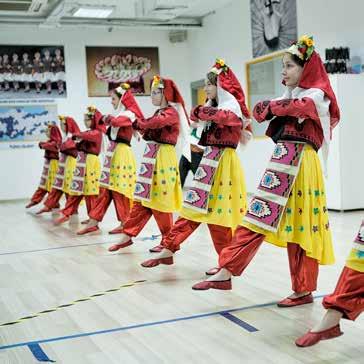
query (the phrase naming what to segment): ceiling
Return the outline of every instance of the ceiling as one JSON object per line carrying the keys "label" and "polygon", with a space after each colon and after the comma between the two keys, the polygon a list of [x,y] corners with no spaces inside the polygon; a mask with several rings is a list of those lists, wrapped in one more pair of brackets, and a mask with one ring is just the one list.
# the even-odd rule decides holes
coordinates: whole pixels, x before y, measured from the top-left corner
{"label": "ceiling", "polygon": [[[202,26],[202,19],[207,15],[232,2],[234,0],[0,0],[0,26],[25,25],[32,25],[46,28],[83,26],[88,27],[143,27],[173,29],[180,29],[197,28]],[[113,12],[107,19],[87,18],[77,18],[73,17],[73,13],[78,9],[85,6],[113,7]]]}

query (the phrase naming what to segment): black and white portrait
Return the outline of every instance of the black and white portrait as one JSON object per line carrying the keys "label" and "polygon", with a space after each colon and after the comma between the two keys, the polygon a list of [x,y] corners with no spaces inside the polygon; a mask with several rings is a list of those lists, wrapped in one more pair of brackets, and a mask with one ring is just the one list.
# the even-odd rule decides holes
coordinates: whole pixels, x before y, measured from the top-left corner
{"label": "black and white portrait", "polygon": [[289,47],[293,41],[297,40],[297,23],[296,0],[251,0],[251,18],[252,36],[253,58],[257,57]]}

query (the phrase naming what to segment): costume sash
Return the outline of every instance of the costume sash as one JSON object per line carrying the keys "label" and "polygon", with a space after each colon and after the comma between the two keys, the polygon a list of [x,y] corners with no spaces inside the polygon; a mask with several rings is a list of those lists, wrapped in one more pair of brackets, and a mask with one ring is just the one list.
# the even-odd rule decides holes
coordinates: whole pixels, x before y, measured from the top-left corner
{"label": "costume sash", "polygon": [[50,165],[50,161],[47,159],[44,160],[44,161],[42,173],[39,185],[40,188],[45,189],[46,189],[46,186],[49,173]]}
{"label": "costume sash", "polygon": [[186,189],[185,198],[184,196],[183,206],[189,209],[195,210],[202,213],[208,213],[208,208],[209,196],[214,179],[215,173],[218,167],[222,155],[225,149],[213,146],[209,146],[205,148],[203,156],[198,168],[194,176],[191,186]]}
{"label": "costume sash", "polygon": [[358,233],[354,241],[353,248],[362,252],[364,252],[364,220],[363,220]]}
{"label": "costume sash", "polygon": [[60,153],[58,165],[58,167],[55,179],[52,187],[56,189],[61,190],[63,189],[63,185],[65,176],[65,166],[67,155],[63,153]]}
{"label": "costume sash", "polygon": [[143,155],[139,172],[137,178],[134,194],[134,198],[138,200],[151,201],[151,190],[153,179],[154,171],[156,160],[160,145],[157,143],[152,141],[148,141],[146,145],[145,150]]}
{"label": "costume sash", "polygon": [[111,164],[115,149],[116,149],[118,143],[117,143],[113,141],[109,141],[109,145],[104,158],[102,170],[101,171],[100,186],[105,188],[109,188]]}
{"label": "costume sash", "polygon": [[78,150],[76,161],[76,166],[74,171],[70,189],[70,192],[77,194],[83,194],[84,184],[84,178],[86,174],[86,159],[87,155],[85,152],[79,151]]}
{"label": "costume sash", "polygon": [[279,141],[276,145],[274,152],[260,182],[256,193],[250,201],[247,213],[243,220],[269,231],[275,232],[277,231],[293,186],[300,167],[305,143],[286,141]]}

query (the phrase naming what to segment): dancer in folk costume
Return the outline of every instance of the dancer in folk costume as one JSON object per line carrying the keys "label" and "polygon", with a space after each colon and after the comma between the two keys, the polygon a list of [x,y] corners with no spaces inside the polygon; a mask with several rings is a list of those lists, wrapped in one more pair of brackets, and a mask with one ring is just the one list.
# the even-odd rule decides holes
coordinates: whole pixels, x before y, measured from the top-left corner
{"label": "dancer in folk costume", "polygon": [[59,117],[62,134],[62,143],[60,147],[60,153],[57,172],[55,180],[53,184],[52,189],[44,203],[45,206],[36,214],[40,214],[51,211],[59,206],[59,202],[63,194],[65,194],[67,201],[71,195],[78,195],[78,193],[73,193],[71,190],[71,184],[74,171],[76,167],[77,150],[75,141],[71,138],[75,135],[79,134],[80,130],[76,122],[72,117],[59,115]]}
{"label": "dancer in folk costume", "polygon": [[13,82],[13,87],[15,92],[19,91],[19,87],[20,87],[19,83],[21,80],[21,65],[18,54],[16,53],[15,52],[12,56],[11,69],[11,78]]}
{"label": "dancer in folk costume", "polygon": [[39,204],[47,193],[50,192],[55,179],[58,166],[59,153],[59,149],[62,139],[61,133],[58,126],[52,124],[48,126],[46,132],[49,141],[39,143],[39,148],[45,150],[44,157],[45,158],[44,163],[42,174],[39,186],[37,190],[36,190],[26,208],[29,208],[38,204]]}
{"label": "dancer in folk costume", "polygon": [[35,84],[36,93],[40,93],[41,91],[42,85],[44,82],[44,65],[42,61],[40,52],[36,52],[34,55],[33,63],[32,78]]}
{"label": "dancer in folk costume", "polygon": [[8,54],[3,54],[3,63],[2,61],[3,67],[3,75],[4,87],[4,91],[10,91],[11,72],[11,66]]}
{"label": "dancer in folk costume", "polygon": [[271,160],[260,182],[255,196],[251,199],[247,213],[241,226],[236,230],[232,244],[221,252],[219,261],[220,271],[208,280],[194,285],[194,289],[205,290],[210,288],[221,289],[231,289],[231,275],[241,275],[264,240],[281,247],[287,247],[293,294],[277,304],[281,307],[289,307],[313,302],[312,292],[316,290],[319,264],[334,264],[334,255],[327,208],[323,176],[317,151],[322,148],[326,153],[333,129],[339,121],[340,114],[336,99],[323,64],[319,56],[314,50],[314,43],[312,37],[304,36],[286,52],[283,58],[283,82],[287,89],[281,98],[260,102],[255,106],[254,117],[258,122],[269,121],[267,134],[276,144]]}
{"label": "dancer in folk costume", "polygon": [[50,52],[47,48],[44,52],[44,56],[42,60],[43,66],[44,66],[43,73],[43,81],[46,85],[46,89],[48,94],[51,94],[52,90],[53,72],[53,68],[52,63],[53,65],[53,59],[50,54]]}
{"label": "dancer in folk costume", "polygon": [[296,340],[296,345],[300,347],[306,347],[314,345],[322,340],[332,339],[342,335],[340,327],[340,321],[342,318],[354,321],[364,310],[364,221],[363,219],[358,233],[356,237],[351,251],[347,259],[346,264],[342,271],[334,292],[323,299],[323,306],[327,311],[321,322],[304,335]]}
{"label": "dancer in folk costume", "polygon": [[3,58],[0,54],[0,91],[4,90],[3,89],[4,76],[5,70],[3,64]]}
{"label": "dancer in folk costume", "polygon": [[131,146],[131,141],[133,134],[133,130],[132,123],[137,119],[143,118],[143,115],[130,88],[129,84],[124,83],[111,92],[111,102],[114,110],[112,115],[103,116],[103,119],[108,128],[106,133],[109,140],[109,144],[104,161],[100,182],[100,193],[94,208],[90,211],[89,216],[90,220],[86,228],[78,232],[79,236],[85,234],[99,230],[98,223],[102,221],[111,202],[114,202],[117,217],[120,223],[118,227],[109,232],[111,234],[117,234],[122,232],[124,222],[127,220],[132,203],[133,195],[135,187],[136,175],[136,164],[134,155]]}
{"label": "dancer in folk costume", "polygon": [[30,91],[30,81],[31,83],[33,79],[32,76],[32,72],[33,66],[30,60],[29,61],[29,57],[28,53],[24,53],[22,56],[21,67],[21,80],[24,84],[25,91],[26,93]]}
{"label": "dancer in folk costume", "polygon": [[[207,76],[205,83],[205,90],[209,101],[205,106],[201,105],[194,108],[191,113],[191,120],[204,126],[199,143],[205,147],[204,155],[195,174],[191,187],[187,188],[183,208],[178,219],[170,232],[159,247],[155,247],[154,252],[159,250],[160,255],[141,264],[145,267],[154,267],[160,264],[173,264],[173,253],[179,250],[180,246],[198,227],[202,222],[207,224],[217,253],[230,244],[232,239],[233,231],[238,225],[246,210],[246,190],[243,172],[236,150],[240,141],[247,143],[251,136],[249,113],[245,104],[245,97],[241,85],[231,69],[227,66],[223,60],[218,60]],[[205,273],[209,275],[216,273],[216,267]]]}
{"label": "dancer in folk costume", "polygon": [[103,139],[103,135],[106,131],[105,125],[102,119],[102,115],[98,112],[94,106],[88,107],[88,112],[85,116],[85,125],[88,130],[73,134],[72,139],[76,141],[77,155],[76,167],[75,167],[70,188],[70,194],[65,207],[61,212],[61,216],[55,222],[55,224],[61,224],[69,220],[71,215],[76,214],[81,200],[85,198],[87,210],[88,214],[93,209],[99,193],[99,180],[101,171],[100,164],[99,155],[102,149]]}
{"label": "dancer in folk costume", "polygon": [[133,207],[127,220],[124,224],[120,243],[111,246],[108,251],[116,251],[132,244],[132,238],[138,235],[147,223],[151,216],[154,216],[162,235],[162,241],[170,230],[173,224],[173,212],[179,211],[182,205],[182,195],[176,151],[176,145],[180,135],[184,145],[189,151],[189,144],[188,137],[189,125],[184,106],[184,101],[178,89],[173,80],[155,76],[152,84],[151,97],[153,105],[159,108],[152,117],[146,119],[142,118],[136,120],[133,125],[143,135],[143,139],[147,142],[136,184]]}
{"label": "dancer in folk costume", "polygon": [[65,94],[64,93],[64,85],[66,80],[65,77],[65,64],[64,59],[62,55],[61,50],[57,48],[55,51],[55,56],[53,59],[52,68],[53,70],[54,80],[57,84],[58,91],[59,95]]}

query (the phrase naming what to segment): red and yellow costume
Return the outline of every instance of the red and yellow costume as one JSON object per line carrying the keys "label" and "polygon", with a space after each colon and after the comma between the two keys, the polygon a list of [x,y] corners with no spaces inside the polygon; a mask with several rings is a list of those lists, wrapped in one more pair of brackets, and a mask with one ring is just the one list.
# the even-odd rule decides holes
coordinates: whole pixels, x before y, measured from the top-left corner
{"label": "red and yellow costume", "polygon": [[[258,250],[264,240],[281,247],[287,247],[292,285],[292,290],[297,294],[303,293],[303,297],[285,299],[279,303],[280,308],[313,302],[311,292],[316,290],[319,264],[334,264],[334,257],[331,234],[329,225],[323,176],[317,151],[329,141],[333,127],[339,122],[340,115],[335,96],[331,88],[327,74],[319,56],[310,44],[307,48],[309,56],[306,60],[298,87],[287,89],[283,97],[275,100],[260,102],[254,107],[254,117],[259,122],[270,121],[267,134],[277,144],[270,163],[258,187],[256,194],[252,199],[242,224],[236,231],[231,245],[222,250],[219,259],[219,267],[227,269],[233,276],[241,275]],[[212,281],[199,282],[194,289],[231,289],[231,281]],[[280,165],[293,151],[291,165]],[[297,53],[297,46],[292,46],[293,55]],[[292,174],[284,173],[288,169]]]}
{"label": "red and yellow costume", "polygon": [[44,155],[45,160],[40,184],[38,188],[33,195],[30,203],[26,207],[28,208],[39,204],[47,193],[50,192],[57,172],[59,155],[59,150],[62,139],[61,133],[57,125],[48,125],[50,136],[48,141],[39,143],[39,148],[45,150]]}
{"label": "red and yellow costume", "polygon": [[[112,200],[114,202],[117,218],[122,223],[127,220],[132,204],[136,178],[136,165],[135,158],[130,145],[133,134],[133,130],[132,123],[137,119],[143,118],[143,115],[128,85],[123,84],[114,91],[120,98],[119,105],[113,116],[111,115],[103,117],[106,125],[108,125],[107,134],[110,144],[107,152],[102,170],[100,184],[100,193],[95,204],[93,209],[89,212],[89,217],[97,222],[101,222]],[[98,225],[93,225],[82,230],[77,234],[81,235],[98,230]],[[122,228],[120,227],[109,232],[113,234],[122,232]]]}
{"label": "red and yellow costume", "polygon": [[[246,142],[246,136],[250,135],[249,114],[245,104],[245,96],[240,84],[232,70],[225,65],[223,61],[219,60],[211,71],[217,73],[217,92],[218,102],[217,106],[212,106],[211,100],[206,106],[199,105],[192,110],[190,118],[195,122],[201,123],[205,126],[200,139],[199,144],[205,147],[204,155],[196,172],[192,186],[187,189],[183,208],[178,219],[169,234],[162,242],[162,247],[174,253],[179,250],[180,246],[198,227],[202,223],[207,223],[215,249],[218,254],[231,243],[233,232],[243,217],[246,210],[246,193],[245,180],[236,149],[241,140]],[[159,264],[171,264],[172,260],[167,258],[156,258],[143,263],[143,267],[153,267]]]}
{"label": "red and yellow costume", "polygon": [[[103,135],[106,131],[105,125],[102,119],[102,115],[94,110],[88,114],[91,121],[91,125],[89,130],[83,132],[75,133],[71,138],[76,141],[76,147],[78,152],[76,165],[70,188],[72,194],[68,199],[65,207],[61,212],[62,216],[54,222],[57,224],[63,223],[68,220],[70,216],[76,213],[79,205],[83,198],[85,198],[87,210],[88,214],[92,210],[99,194],[100,162],[99,157],[100,151],[101,153]],[[82,152],[85,156],[85,171],[82,183],[82,191],[76,191],[74,184],[75,175],[79,174],[79,169],[77,165],[80,154]]]}
{"label": "red and yellow costume", "polygon": [[340,327],[340,319],[342,318],[354,321],[364,310],[364,221],[363,219],[358,234],[354,241],[353,247],[347,259],[346,264],[341,274],[333,293],[324,297],[323,301],[323,305],[325,309],[329,310],[323,320],[324,326],[321,327],[332,326],[319,331],[309,331],[304,335],[295,341],[296,345],[300,347],[306,347],[314,345],[321,341],[335,338],[343,334]]}
{"label": "red and yellow costume", "polygon": [[[188,130],[188,125],[184,111],[184,102],[174,82],[169,79],[160,78],[155,76],[152,87],[162,89],[167,103],[177,103],[176,108],[170,104],[166,107],[156,111],[152,117],[146,119],[142,118],[136,120],[133,125],[142,135],[147,144],[137,181],[134,197],[134,203],[129,215],[123,226],[122,233],[130,237],[134,237],[138,235],[153,215],[162,235],[162,241],[170,230],[173,223],[173,212],[179,211],[182,205],[182,195],[176,151],[177,141],[182,129]],[[144,196],[145,188],[143,175],[146,165],[152,165],[153,170],[148,180],[148,193]],[[128,242],[113,245],[109,250],[115,251],[133,243],[130,238]],[[144,157],[150,152],[151,147],[155,152],[151,158]]]}
{"label": "red and yellow costume", "polygon": [[364,310],[364,221],[363,219],[358,234],[354,241],[354,245],[348,257],[344,268],[339,279],[334,292],[323,299],[323,306],[327,309],[334,309],[343,313],[343,317],[350,320],[355,320]]}
{"label": "red and yellow costume", "polygon": [[[60,147],[60,159],[62,159],[63,163],[59,162],[58,170],[56,174],[56,178],[52,189],[44,203],[45,207],[37,213],[39,214],[50,211],[59,206],[59,201],[64,193],[68,201],[70,195],[75,195],[70,190],[73,175],[76,164],[77,150],[75,141],[72,138],[73,135],[80,133],[80,130],[76,122],[73,118],[60,116],[60,122],[65,125],[65,132],[64,139]],[[60,179],[60,183],[58,183],[58,178]]]}

